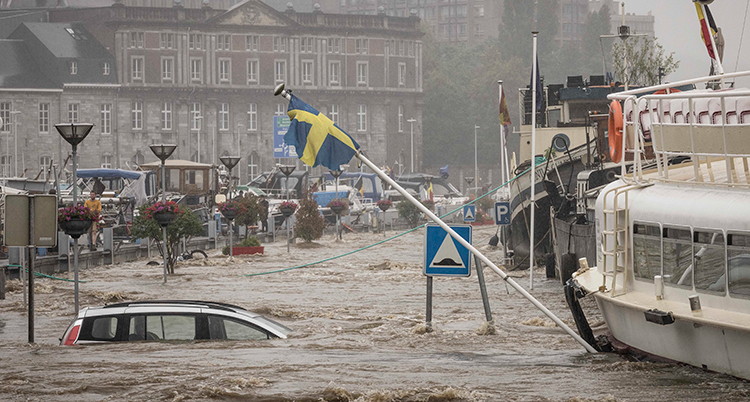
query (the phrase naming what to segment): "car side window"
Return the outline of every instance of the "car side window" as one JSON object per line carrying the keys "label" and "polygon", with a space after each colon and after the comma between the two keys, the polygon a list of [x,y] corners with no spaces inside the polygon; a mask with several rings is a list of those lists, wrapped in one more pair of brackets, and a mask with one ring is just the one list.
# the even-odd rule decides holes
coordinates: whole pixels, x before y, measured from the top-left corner
{"label": "car side window", "polygon": [[94,319],[92,323],[91,336],[93,340],[112,340],[116,337],[118,322],[118,317],[99,317]]}
{"label": "car side window", "polygon": [[264,340],[269,338],[269,336],[266,332],[246,323],[228,318],[213,315],[209,315],[208,318],[210,339],[243,340]]}
{"label": "car side window", "polygon": [[194,340],[196,337],[196,318],[192,315],[145,315],[131,317],[128,335],[128,340],[132,341],[145,340]]}

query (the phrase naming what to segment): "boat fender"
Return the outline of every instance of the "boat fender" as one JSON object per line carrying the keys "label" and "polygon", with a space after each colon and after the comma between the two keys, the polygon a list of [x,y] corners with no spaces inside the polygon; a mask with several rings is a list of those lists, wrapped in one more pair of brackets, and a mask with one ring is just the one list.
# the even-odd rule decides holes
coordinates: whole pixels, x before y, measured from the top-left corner
{"label": "boat fender", "polygon": [[561,256],[560,263],[560,274],[562,283],[567,283],[568,280],[572,278],[573,273],[577,272],[576,263],[577,259],[575,253],[566,253]]}
{"label": "boat fender", "polygon": [[675,320],[672,312],[667,312],[656,309],[651,309],[644,312],[646,320],[660,325],[668,325],[674,323]]}
{"label": "boat fender", "polygon": [[591,328],[579,303],[579,296],[583,296],[582,292],[575,282],[571,279],[565,283],[564,290],[566,301],[573,317],[579,334],[584,340],[598,351],[602,351],[602,350],[593,334]]}
{"label": "boat fender", "polygon": [[622,151],[623,127],[623,117],[622,108],[618,100],[613,100],[610,105],[608,123],[608,132],[610,156],[611,160],[615,163],[619,163],[622,157],[623,149]]}

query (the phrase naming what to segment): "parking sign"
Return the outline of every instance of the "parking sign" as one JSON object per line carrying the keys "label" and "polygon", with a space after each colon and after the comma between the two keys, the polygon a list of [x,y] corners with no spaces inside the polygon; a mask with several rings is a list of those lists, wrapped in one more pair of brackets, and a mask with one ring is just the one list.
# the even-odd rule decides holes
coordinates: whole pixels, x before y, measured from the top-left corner
{"label": "parking sign", "polygon": [[497,225],[508,225],[511,223],[510,202],[495,202],[495,219]]}

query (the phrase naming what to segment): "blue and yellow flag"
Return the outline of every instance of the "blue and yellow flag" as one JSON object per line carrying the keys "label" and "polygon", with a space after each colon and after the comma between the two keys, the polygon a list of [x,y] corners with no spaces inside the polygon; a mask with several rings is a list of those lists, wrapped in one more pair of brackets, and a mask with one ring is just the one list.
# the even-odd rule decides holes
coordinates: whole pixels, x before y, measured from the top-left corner
{"label": "blue and yellow flag", "polygon": [[331,170],[341,170],[340,166],[348,163],[360,147],[356,141],[324,115],[292,94],[288,109],[288,116],[292,119],[288,130],[284,137],[284,141],[287,145],[294,146],[299,157],[304,163],[312,167],[322,165]]}

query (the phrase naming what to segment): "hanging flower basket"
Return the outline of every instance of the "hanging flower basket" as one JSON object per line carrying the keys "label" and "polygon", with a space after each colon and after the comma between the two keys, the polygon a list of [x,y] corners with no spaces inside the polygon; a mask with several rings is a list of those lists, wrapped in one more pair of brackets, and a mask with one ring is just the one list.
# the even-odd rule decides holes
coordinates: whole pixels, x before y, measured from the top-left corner
{"label": "hanging flower basket", "polygon": [[158,223],[160,227],[165,227],[169,225],[176,217],[176,213],[172,212],[160,211],[161,212],[156,212],[152,214],[153,219]]}
{"label": "hanging flower basket", "polygon": [[60,228],[68,235],[75,239],[78,239],[82,235],[88,232],[94,220],[83,219],[73,218],[72,219],[63,221],[60,222]]}
{"label": "hanging flower basket", "polygon": [[378,200],[376,204],[380,210],[384,212],[391,208],[393,205],[391,201],[389,200],[384,200]]}
{"label": "hanging flower basket", "polygon": [[339,199],[334,199],[327,204],[327,207],[331,209],[331,211],[335,213],[337,215],[339,215],[348,208],[348,204],[346,201]]}
{"label": "hanging flower basket", "polygon": [[283,217],[288,217],[292,215],[296,210],[298,206],[296,203],[289,201],[285,201],[280,204],[278,208],[280,212],[285,216]]}
{"label": "hanging flower basket", "polygon": [[237,214],[237,212],[233,210],[224,210],[223,212],[222,210],[222,215],[228,220],[234,220]]}
{"label": "hanging flower basket", "polygon": [[225,202],[218,205],[218,209],[225,218],[230,221],[234,220],[237,216],[239,214],[243,212],[244,208],[239,201],[235,200],[229,200]]}

